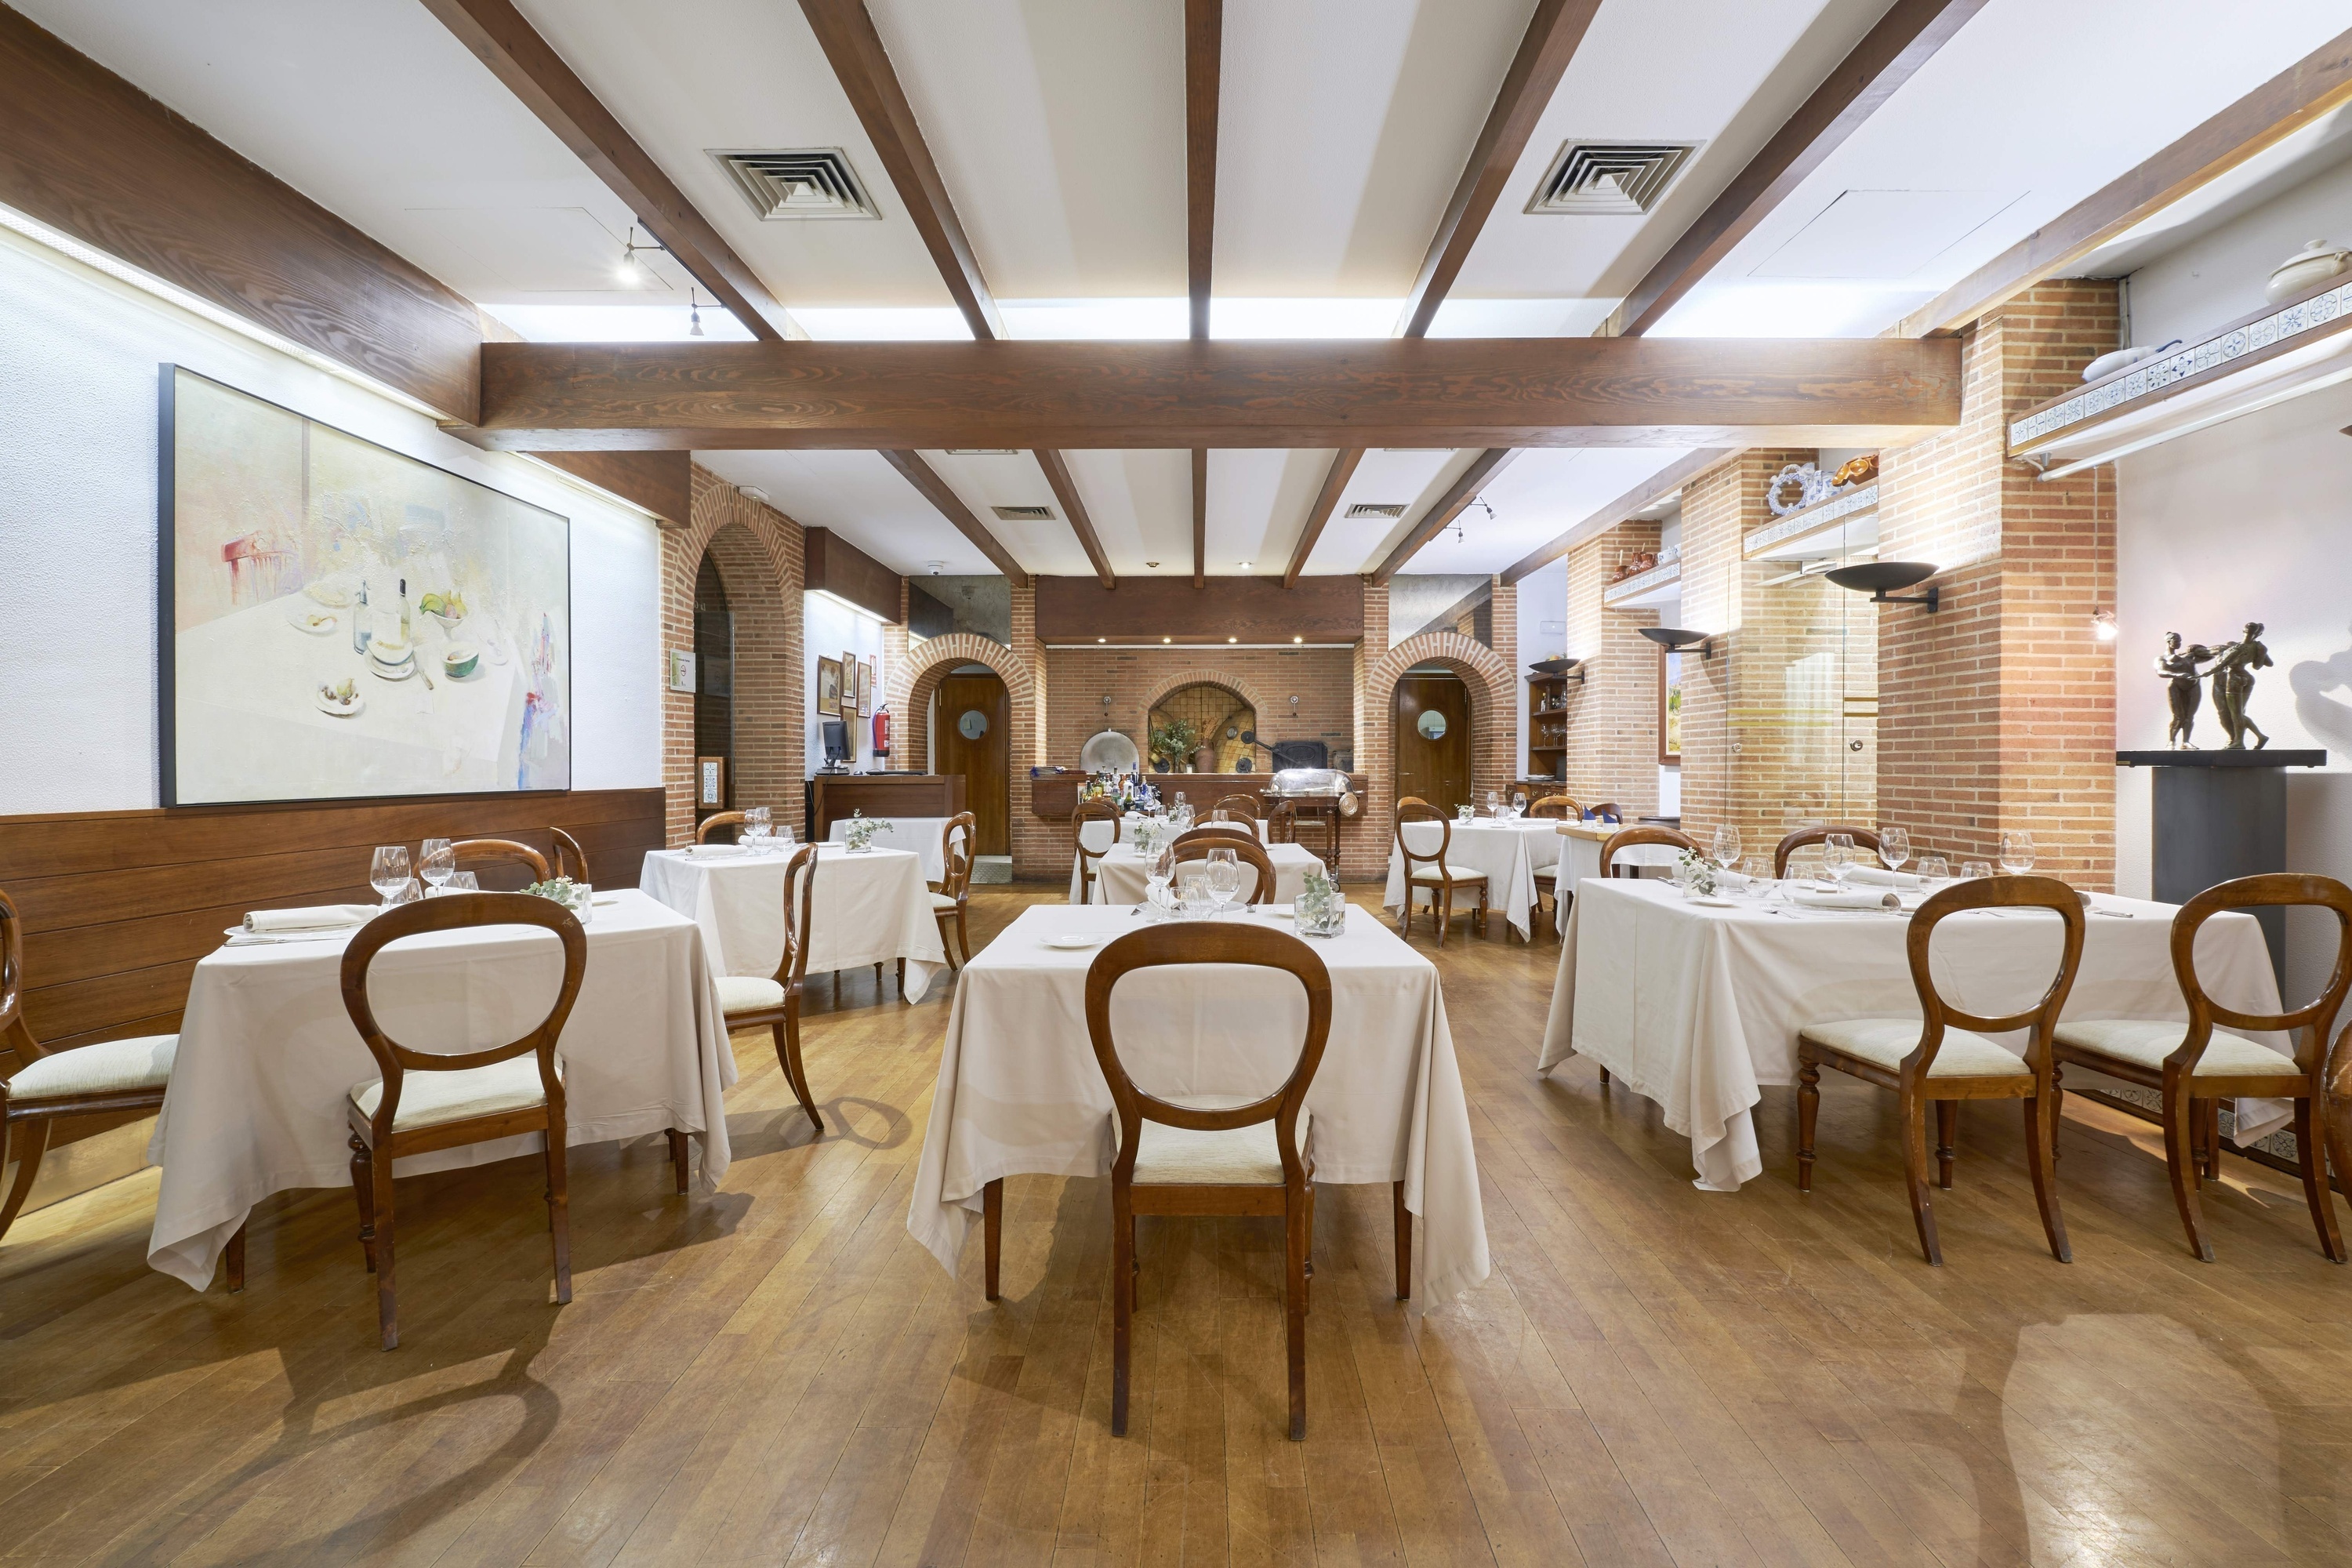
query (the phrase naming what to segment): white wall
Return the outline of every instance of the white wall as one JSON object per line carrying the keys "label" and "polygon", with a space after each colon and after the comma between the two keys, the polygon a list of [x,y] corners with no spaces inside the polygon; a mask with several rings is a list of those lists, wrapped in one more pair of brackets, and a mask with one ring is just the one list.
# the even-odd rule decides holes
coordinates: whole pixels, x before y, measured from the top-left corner
{"label": "white wall", "polygon": [[481,452],[441,433],[427,416],[5,231],[0,231],[0,814],[146,808],[157,805],[155,555],[159,364],[169,362],[570,517],[572,524],[573,788],[654,787],[661,783],[658,532],[649,518],[582,491],[530,460]]}
{"label": "white wall", "polygon": [[[804,772],[812,777],[824,763],[822,723],[824,717],[817,712],[816,667],[819,657],[839,659],[845,651],[876,662],[877,696],[886,688],[889,671],[882,660],[883,621],[830,595],[812,592],[803,594],[805,709],[806,725]],[[871,714],[862,710],[850,726],[855,768],[873,769]],[[904,735],[904,717],[893,714],[894,748]]]}
{"label": "white wall", "polygon": [[2151,348],[2176,337],[2192,342],[2211,330],[2266,308],[2263,289],[2271,271],[2314,237],[2340,247],[2352,247],[2352,160],[2347,161],[2145,265],[2128,278],[2129,341]]}
{"label": "white wall", "polygon": [[[2168,630],[2209,645],[2233,637],[2246,620],[2261,620],[2275,668],[2260,673],[2249,712],[2276,748],[2321,747],[2330,753],[2326,772],[2288,771],[2288,868],[2352,879],[2352,439],[2340,433],[2352,420],[2352,387],[2336,387],[2130,456],[2118,464],[2117,744],[2122,749],[2162,748],[2168,717],[2163,683],[2149,668]],[[2149,887],[2150,780],[2143,770],[2121,770],[2117,795],[2117,889],[2145,896]],[[2309,994],[2325,977],[2316,922],[2289,921],[2289,989]],[[2208,693],[2200,711],[2197,737],[2206,746],[2222,742]]]}

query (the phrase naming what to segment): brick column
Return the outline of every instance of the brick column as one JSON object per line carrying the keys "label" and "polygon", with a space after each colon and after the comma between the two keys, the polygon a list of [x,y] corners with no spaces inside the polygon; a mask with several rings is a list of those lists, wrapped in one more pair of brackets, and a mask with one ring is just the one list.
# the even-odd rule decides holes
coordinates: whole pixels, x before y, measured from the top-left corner
{"label": "brick column", "polygon": [[1890,606],[1880,614],[1878,810],[1882,820],[1909,827],[1916,846],[1990,861],[2004,826],[2033,833],[2041,868],[2092,889],[2111,888],[2114,866],[2114,646],[2095,640],[2093,615],[2115,603],[2115,478],[2107,467],[2050,484],[2005,457],[2005,424],[2023,408],[2079,384],[2082,365],[2116,345],[2121,330],[2116,285],[2093,279],[2043,283],[1976,324],[1963,342],[1964,403],[1961,426],[1885,456],[1880,482],[1880,558],[1937,562],[1941,607]]}
{"label": "brick column", "polygon": [[1010,692],[1012,762],[1009,795],[1010,842],[1016,877],[1066,879],[1068,874],[1067,825],[1045,821],[1033,815],[1030,767],[1046,763],[1047,668],[1044,650],[1035,630],[1035,588],[1014,585],[1011,590],[1010,658],[1029,676],[1027,698],[1016,689]]}
{"label": "brick column", "polygon": [[1657,522],[1634,520],[1578,547],[1568,556],[1565,651],[1585,661],[1581,683],[1572,677],[1566,686],[1567,793],[1585,806],[1614,800],[1630,815],[1653,814],[1657,806],[1656,646],[1639,636],[1639,627],[1658,624],[1654,611],[1612,611],[1602,607],[1601,592],[1618,562],[1627,554],[1658,548],[1660,530]]}

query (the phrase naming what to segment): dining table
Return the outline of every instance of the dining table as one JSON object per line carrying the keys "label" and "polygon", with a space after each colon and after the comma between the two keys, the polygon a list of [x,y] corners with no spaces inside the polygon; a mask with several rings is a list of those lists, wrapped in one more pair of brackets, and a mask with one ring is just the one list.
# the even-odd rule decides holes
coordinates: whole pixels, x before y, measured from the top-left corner
{"label": "dining table", "polygon": [[[1052,904],[1029,907],[961,971],[907,1220],[910,1233],[952,1274],[990,1190],[1013,1175],[1107,1176],[1118,1145],[1113,1101],[1087,1031],[1085,1000],[1088,971],[1101,947],[1150,918],[1140,907]],[[1446,1300],[1486,1279],[1490,1267],[1469,1113],[1436,968],[1370,910],[1350,905],[1344,933],[1307,940],[1329,971],[1333,999],[1328,1047],[1306,1099],[1307,1142],[1318,1184],[1402,1184],[1402,1202],[1423,1223],[1413,1255],[1415,1300],[1425,1306]],[[1221,964],[1150,969],[1125,976],[1111,996],[1111,1023],[1121,1058],[1141,1089],[1201,1104],[1246,1102],[1280,1086],[1293,1066],[1307,1020],[1304,991],[1289,973]],[[1217,916],[1288,931],[1293,922],[1259,907]]]}
{"label": "dining table", "polygon": [[[1403,843],[1392,842],[1383,903],[1391,910],[1403,910],[1406,884],[1403,844],[1409,844],[1417,855],[1435,854],[1443,839],[1448,869],[1481,871],[1486,876],[1489,911],[1501,913],[1523,940],[1531,940],[1537,894],[1533,873],[1558,864],[1562,849],[1558,819],[1492,816],[1454,820],[1449,826],[1427,819],[1398,824]],[[1454,905],[1458,913],[1465,900],[1457,890]],[[1451,840],[1445,840],[1444,827],[1452,826]]]}
{"label": "dining table", "polygon": [[[950,817],[894,817],[877,820],[871,842],[876,847],[900,850],[914,854],[920,863],[922,878],[928,882],[944,881],[943,835]],[[830,825],[828,842],[845,844],[852,818],[838,818]]]}
{"label": "dining table", "polygon": [[[829,842],[816,846],[806,971],[812,974],[905,961],[904,999],[919,1002],[947,961],[919,858],[910,851],[873,847],[862,851]],[[715,975],[773,977],[782,958],[784,880],[791,852],[707,844],[646,854],[639,886],[644,892],[698,924]]]}
{"label": "dining table", "polygon": [[[1792,901],[1790,884],[1760,885],[1764,896],[1700,901],[1661,879],[1594,878],[1577,882],[1562,934],[1555,987],[1535,1066],[1544,1074],[1572,1055],[1591,1058],[1621,1088],[1657,1102],[1666,1128],[1689,1140],[1698,1188],[1728,1192],[1762,1173],[1753,1114],[1764,1089],[1795,1083],[1797,1033],[1807,1025],[1852,1019],[1921,1017],[1906,952],[1910,913],[1926,889],[1896,890],[1898,909],[1813,909]],[[2097,893],[2088,899],[2083,954],[2062,1017],[2186,1020],[2187,1011],[2169,956],[2172,906]],[[2064,925],[2052,911],[1986,909],[1949,916],[1937,926],[1929,961],[1937,993],[1955,1005],[1988,1016],[2030,1008],[2055,975]],[[2200,930],[2195,952],[2200,977],[2218,1001],[2253,1013],[2276,1013],[2279,993],[2260,925],[2250,914],[2218,914]],[[2251,1144],[2287,1120],[2285,1101],[2241,1100],[2235,1142]],[[1987,1037],[2022,1056],[2027,1035],[2015,1031]],[[2284,1037],[2252,1033],[2249,1037],[2287,1053]]]}
{"label": "dining table", "polygon": [[[1076,842],[1097,856],[1130,842],[1137,826],[1148,819],[1141,814],[1129,812],[1119,820],[1118,835],[1114,836],[1112,823],[1107,818],[1089,818],[1080,824]],[[1074,851],[1068,894],[1070,903],[1083,902],[1082,889],[1085,861]],[[1250,824],[1262,846],[1269,845],[1270,825],[1261,818]],[[1166,836],[1169,842],[1180,836],[1171,827]],[[1205,816],[1192,825],[1196,827],[1208,825]]]}
{"label": "dining table", "polygon": [[[1150,862],[1129,842],[1114,845],[1097,863],[1092,901],[1098,904],[1134,905],[1146,901]],[[1285,843],[1262,846],[1274,869],[1275,884],[1269,901],[1286,904],[1297,900],[1308,873],[1328,870],[1321,858],[1301,845]],[[1246,902],[1255,891],[1257,874],[1255,867],[1244,861],[1242,884],[1234,901]]]}
{"label": "dining table", "polygon": [[[151,1266],[201,1290],[210,1283],[219,1254],[261,1199],[288,1188],[350,1188],[352,1154],[344,1106],[352,1089],[380,1073],[349,1016],[341,989],[341,964],[356,923],[336,929],[260,937],[239,929],[194,965],[169,1085],[148,1152],[162,1175],[147,1256]],[[596,893],[585,924],[588,963],[557,1048],[564,1071],[567,1147],[686,1131],[700,1144],[699,1183],[714,1189],[730,1163],[723,1095],[738,1076],[698,924],[632,889]],[[542,928],[491,925],[404,938],[378,952],[370,975],[370,1001],[388,1035],[416,1050],[459,1052],[507,1043],[538,1026],[551,1005],[564,971],[561,940]],[[396,1177],[540,1153],[543,1134],[530,1133],[399,1159]]]}

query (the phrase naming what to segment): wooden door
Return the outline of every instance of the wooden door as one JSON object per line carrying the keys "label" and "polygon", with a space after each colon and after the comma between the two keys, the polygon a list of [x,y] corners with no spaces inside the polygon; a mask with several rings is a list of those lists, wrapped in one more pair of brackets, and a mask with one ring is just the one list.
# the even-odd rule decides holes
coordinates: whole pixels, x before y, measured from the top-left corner
{"label": "wooden door", "polygon": [[1458,806],[1470,803],[1470,708],[1466,687],[1454,676],[1406,676],[1399,681],[1392,708],[1396,798],[1418,795],[1451,816]]}
{"label": "wooden door", "polygon": [[937,694],[934,722],[936,770],[940,774],[964,774],[967,807],[976,818],[976,853],[985,855],[1009,855],[1009,698],[1002,678],[991,675],[953,675],[942,679]]}

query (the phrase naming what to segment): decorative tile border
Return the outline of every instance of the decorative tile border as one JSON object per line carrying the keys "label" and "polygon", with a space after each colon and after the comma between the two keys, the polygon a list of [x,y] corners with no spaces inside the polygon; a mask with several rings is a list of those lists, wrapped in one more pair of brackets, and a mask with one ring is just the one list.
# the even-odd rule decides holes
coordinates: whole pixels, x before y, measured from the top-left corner
{"label": "decorative tile border", "polygon": [[1603,587],[1602,597],[1604,607],[1611,606],[1622,600],[1679,580],[1682,573],[1682,563],[1678,560]]}
{"label": "decorative tile border", "polygon": [[1850,517],[1877,510],[1880,489],[1875,481],[1856,489],[1842,492],[1799,511],[1790,513],[1747,535],[1742,543],[1743,554],[1750,556],[1779,542]]}
{"label": "decorative tile border", "polygon": [[2009,436],[2012,450],[2226,364],[2234,360],[2336,321],[2352,303],[2352,284],[2343,284],[2178,351],[2132,366],[2128,372],[2011,423]]}

